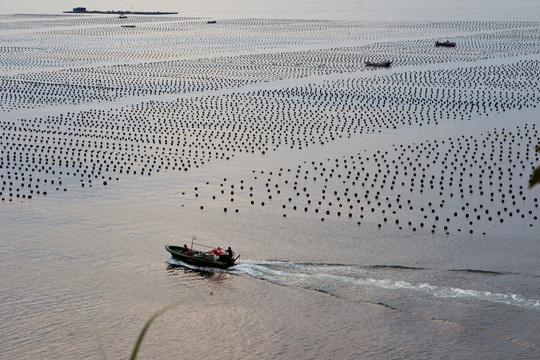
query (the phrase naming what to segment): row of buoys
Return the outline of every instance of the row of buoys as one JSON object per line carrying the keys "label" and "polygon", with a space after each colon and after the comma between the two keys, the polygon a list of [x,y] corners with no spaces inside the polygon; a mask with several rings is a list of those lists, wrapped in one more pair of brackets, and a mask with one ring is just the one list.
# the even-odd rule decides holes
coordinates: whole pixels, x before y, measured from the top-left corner
{"label": "row of buoys", "polygon": [[[491,228],[509,221],[531,227],[538,224],[539,199],[526,193],[528,176],[536,164],[540,163],[540,158],[531,145],[540,138],[536,124],[526,124],[511,131],[504,129],[495,129],[479,136],[457,136],[442,140],[435,140],[397,146],[368,155],[363,154],[320,161],[305,162],[296,168],[281,168],[277,171],[253,171],[251,181],[242,179],[239,184],[229,184],[230,189],[237,190],[211,195],[212,201],[228,200],[233,203],[236,198],[248,196],[251,206],[273,206],[277,213],[279,207],[284,218],[297,211],[323,216],[320,220],[334,216],[348,218],[362,225],[367,216],[380,227],[392,225],[401,229],[408,228],[412,231],[485,233]],[[518,159],[497,156],[504,153],[520,154]],[[195,196],[199,197],[201,192],[209,192],[202,187],[194,187]],[[460,161],[477,164],[471,168]],[[206,183],[208,190],[214,187]]]}
{"label": "row of buoys", "polygon": [[[9,198],[31,194],[28,179],[49,181],[46,186],[62,190],[74,182],[86,187],[96,183],[105,185],[113,178],[133,174],[147,176],[160,171],[187,171],[216,159],[225,160],[240,152],[264,154],[282,147],[301,149],[361,133],[368,133],[405,126],[466,119],[477,113],[484,114],[537,105],[538,61],[521,61],[512,64],[441,70],[407,72],[367,78],[338,80],[289,88],[179,98],[175,101],[153,101],[116,108],[101,108],[30,119],[0,120],[3,136],[0,140],[0,172],[17,173],[17,178],[2,193]],[[276,52],[205,59],[94,67],[4,77],[0,101],[5,111],[12,105],[25,107],[23,99],[32,97],[32,104],[77,103],[92,98],[108,102],[117,94],[139,95],[178,91],[193,76],[189,91],[207,90],[284,77],[289,78],[329,72],[351,71],[362,68],[366,49],[387,51],[396,43],[369,45],[371,46],[300,52]],[[326,176],[324,171],[308,175],[329,184],[336,179],[375,186],[360,170],[350,174],[340,174],[335,169]],[[407,191],[430,190],[432,185],[422,181],[399,181],[397,174],[376,174],[394,188],[407,185]],[[481,188],[468,188],[467,183],[433,184],[441,193],[454,184],[463,185],[452,197],[459,197],[486,191],[487,178]],[[436,50],[424,53],[423,63],[455,60],[450,53],[442,55]],[[478,59],[478,55],[464,41],[459,58]],[[414,161],[401,158],[408,173],[419,174]],[[512,29],[522,23],[485,24],[487,28]],[[284,21],[291,28],[315,26],[309,21],[298,25]],[[416,55],[404,53],[402,62],[417,61]],[[447,164],[452,172],[462,163],[470,164],[465,157],[461,162]],[[518,52],[536,46],[528,42],[522,45],[516,44]],[[425,46],[423,41],[405,42],[412,48]],[[515,157],[515,153],[501,153],[496,160]],[[491,141],[496,143],[507,134],[498,132]],[[270,66],[262,75],[260,68],[269,62]],[[324,23],[330,28],[344,23]],[[489,46],[497,46],[494,39],[489,38]],[[205,79],[193,75],[195,73],[208,75]],[[271,22],[277,30],[282,23]],[[443,84],[445,76],[454,79]],[[470,27],[485,26],[470,22]],[[509,76],[520,81],[508,81]],[[366,26],[358,22],[359,29]]]}
{"label": "row of buoys", "polygon": [[[483,23],[461,25],[486,29],[507,29],[495,34],[471,34],[460,36],[460,47],[450,52],[433,47],[432,39],[396,42],[388,41],[364,46],[302,51],[272,52],[244,55],[192,59],[170,60],[179,53],[191,56],[220,53],[235,53],[231,46],[238,51],[254,50],[251,41],[240,41],[253,36],[242,27],[243,23],[223,23],[225,31],[232,29],[243,34],[237,42],[227,42],[223,46],[222,33],[216,33],[216,27],[208,27],[204,21],[198,22],[172,21],[168,20],[142,31],[159,33],[160,26],[194,27],[193,31],[211,31],[217,38],[210,38],[208,45],[191,53],[184,48],[199,47],[195,42],[171,42],[165,35],[178,36],[178,32],[165,31],[164,39],[147,43],[152,50],[139,49],[141,45],[138,37],[131,35],[125,40],[127,47],[118,47],[103,41],[95,31],[121,31],[114,27],[65,30],[66,35],[86,37],[90,39],[99,38],[95,43],[59,42],[53,44],[61,49],[51,62],[64,59],[71,69],[22,74],[1,78],[0,97],[4,111],[60,104],[76,104],[90,102],[110,102],[126,96],[154,96],[214,90],[242,86],[250,83],[356,71],[364,69],[366,60],[374,60],[399,54],[399,58],[392,60],[397,65],[420,65],[460,61],[475,61],[505,55],[537,53],[539,47],[535,30],[531,23],[510,22],[502,24]],[[316,28],[316,24],[284,22],[280,26],[288,25],[290,30],[281,30],[276,26],[272,31],[290,34],[279,44],[275,44],[276,38],[270,37],[254,48],[282,46],[306,42],[306,27]],[[369,25],[362,22],[347,22],[348,31],[342,34],[338,31],[344,25],[340,22],[319,22],[330,28],[335,25],[334,37],[340,36],[347,40],[363,38],[362,31]],[[105,66],[86,66],[90,63],[102,63],[123,58],[128,63]],[[14,53],[11,59],[20,59],[34,52],[18,50],[12,47]],[[429,26],[417,24],[416,32],[429,34],[430,27],[438,25],[434,23]],[[32,50],[31,42],[37,40],[30,33],[22,41]],[[411,28],[395,24],[390,33]],[[52,66],[50,63],[31,64],[31,68]],[[275,23],[261,20],[261,32],[265,24],[275,27]],[[311,35],[320,41],[324,32],[320,31]],[[39,51],[37,58],[42,59],[49,52]],[[156,49],[169,49],[174,48],[161,55]],[[73,67],[73,61],[85,61],[77,67]],[[158,46],[161,41],[166,42],[167,46]],[[372,27],[381,31],[375,22]],[[56,33],[55,38],[63,38]],[[51,36],[46,32],[42,36]],[[454,78],[450,71],[449,78]]]}
{"label": "row of buoys", "polygon": [[[180,99],[172,103],[152,102],[108,110],[102,109],[63,114],[30,120],[7,121],[0,125],[6,134],[2,142],[6,156],[4,166],[19,171],[24,167],[29,171],[54,172],[55,165],[74,169],[93,164],[92,169],[80,169],[80,177],[92,176],[99,177],[111,172],[150,175],[153,171],[168,170],[186,171],[192,166],[198,167],[213,158],[228,159],[236,152],[264,153],[285,146],[301,148],[357,133],[378,131],[382,127],[398,127],[400,108],[410,107],[408,95],[399,98],[401,86],[393,90],[393,106],[386,105],[385,112],[379,111],[380,99],[390,101],[386,90],[372,95],[377,102],[370,102],[362,99],[351,108],[355,98],[373,89],[373,83],[358,86],[354,92],[350,81],[341,80],[320,86],[310,84],[300,88],[273,90],[260,90],[243,94],[231,94]],[[423,93],[423,98],[430,101],[428,109],[441,105],[430,98],[437,97],[437,92],[432,89]],[[438,117],[428,113],[418,121],[429,121]],[[387,83],[387,79],[380,77],[381,83]],[[427,78],[420,72],[419,79]],[[357,117],[362,110],[362,119]]]}

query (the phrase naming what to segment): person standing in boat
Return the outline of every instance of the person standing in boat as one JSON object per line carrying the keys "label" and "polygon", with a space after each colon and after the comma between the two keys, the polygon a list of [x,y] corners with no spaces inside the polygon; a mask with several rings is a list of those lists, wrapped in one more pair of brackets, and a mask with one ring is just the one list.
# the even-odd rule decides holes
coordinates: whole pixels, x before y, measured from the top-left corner
{"label": "person standing in boat", "polygon": [[184,246],[181,251],[181,252],[185,254],[189,253],[190,250],[189,249],[185,243]]}
{"label": "person standing in boat", "polygon": [[219,257],[219,261],[227,262],[231,262],[233,261],[234,253],[231,248],[230,246],[229,246],[225,253]]}

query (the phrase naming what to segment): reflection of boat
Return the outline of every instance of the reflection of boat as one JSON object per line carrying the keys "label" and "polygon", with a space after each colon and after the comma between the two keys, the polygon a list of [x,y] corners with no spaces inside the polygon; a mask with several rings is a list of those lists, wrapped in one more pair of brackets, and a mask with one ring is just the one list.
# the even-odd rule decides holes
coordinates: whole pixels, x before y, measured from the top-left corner
{"label": "reflection of boat", "polygon": [[441,41],[436,41],[435,45],[438,47],[455,47],[457,43],[447,40],[443,42]]}
{"label": "reflection of boat", "polygon": [[366,61],[365,64],[366,66],[377,67],[386,67],[386,68],[390,67],[392,62],[390,61],[376,62]]}
{"label": "reflection of boat", "polygon": [[165,248],[174,258],[185,263],[203,267],[228,268],[234,265],[239,256],[234,259],[234,253],[226,254],[222,252],[220,256],[216,254],[220,254],[215,250],[220,250],[220,247],[209,252],[205,252],[196,250],[185,247],[170,245],[166,245]]}
{"label": "reflection of boat", "polygon": [[135,25],[121,25],[121,27],[128,28],[135,28]]}

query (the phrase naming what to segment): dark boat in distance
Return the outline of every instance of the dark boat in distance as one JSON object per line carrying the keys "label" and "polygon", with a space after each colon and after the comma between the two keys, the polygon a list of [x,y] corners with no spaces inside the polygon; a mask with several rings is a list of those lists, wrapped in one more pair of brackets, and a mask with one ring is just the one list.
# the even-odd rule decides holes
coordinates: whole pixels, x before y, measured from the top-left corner
{"label": "dark boat in distance", "polygon": [[457,43],[447,40],[443,42],[441,41],[436,41],[435,45],[438,47],[455,47]]}
{"label": "dark boat in distance", "polygon": [[182,262],[200,267],[209,267],[225,269],[233,266],[239,257],[234,258],[234,251],[233,253],[229,246],[227,253],[223,252],[219,247],[207,252],[196,250],[192,248],[187,248],[186,244],[184,246],[166,245],[165,249],[171,254],[174,259],[182,261]]}
{"label": "dark boat in distance", "polygon": [[365,64],[366,66],[373,67],[383,67],[388,68],[390,67],[392,63],[391,61],[375,62],[370,61],[366,61]]}

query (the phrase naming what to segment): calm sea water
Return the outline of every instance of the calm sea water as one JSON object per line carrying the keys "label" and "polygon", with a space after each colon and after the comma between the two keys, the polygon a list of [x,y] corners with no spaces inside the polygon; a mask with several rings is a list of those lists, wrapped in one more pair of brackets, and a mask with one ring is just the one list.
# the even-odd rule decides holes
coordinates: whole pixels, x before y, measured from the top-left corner
{"label": "calm sea water", "polygon": [[334,19],[416,21],[487,20],[538,20],[540,13],[537,2],[533,0],[518,0],[510,2],[503,0],[452,1],[438,0],[429,1],[423,0],[405,0],[397,1],[391,0],[371,1],[363,0],[359,1],[341,0],[337,2],[320,1],[320,0],[308,2],[301,0],[286,1],[282,0],[272,1],[265,0],[255,1],[227,1],[213,0],[177,2],[173,0],[139,1],[117,0],[113,2],[101,0],[94,1],[90,4],[77,4],[64,0],[53,0],[41,3],[33,3],[7,0],[0,12],[5,14],[22,13],[57,13],[68,11],[77,6],[83,6],[90,10],[102,10],[153,11],[176,12],[183,16],[207,16],[217,18],[236,18],[241,17],[272,18]]}
{"label": "calm sea water", "polygon": [[[504,182],[524,191],[527,199],[503,206],[473,195],[463,209],[448,196],[419,192],[418,184],[394,191],[381,187],[382,195],[412,200],[411,209],[399,214],[402,226],[377,226],[387,214],[364,212],[362,218],[349,219],[340,205],[348,206],[345,200],[332,197],[332,191],[349,193],[350,181],[319,176],[322,166],[351,164],[351,155],[362,174],[376,174],[382,163],[381,152],[391,155],[403,146],[431,145],[448,139],[490,141],[486,134],[503,134],[538,125],[538,88],[534,89],[534,76],[525,74],[520,84],[532,94],[531,107],[471,116],[464,121],[448,119],[439,114],[441,103],[425,101],[439,122],[346,136],[346,130],[335,130],[335,139],[303,148],[282,146],[266,153],[240,153],[224,148],[218,151],[230,159],[216,157],[187,171],[160,171],[148,176],[129,176],[115,172],[107,185],[63,177],[65,191],[40,183],[49,193],[29,200],[15,197],[0,203],[0,357],[8,359],[76,358],[105,359],[128,358],[140,330],[155,311],[175,305],[155,321],[145,338],[138,358],[219,359],[405,359],[414,358],[537,359],[540,355],[540,256],[538,210],[539,187],[527,190],[527,176]],[[247,17],[411,21],[399,32],[371,29],[377,38],[364,43],[404,41],[409,37],[430,39],[447,34],[457,37],[476,32],[498,34],[498,27],[464,29],[471,24],[455,20],[508,21],[537,20],[540,6],[525,0],[518,3],[485,1],[452,3],[423,1],[340,3],[267,2],[247,3],[207,2],[187,3],[177,10],[171,2],[115,4],[118,9],[178,11],[187,16],[205,16],[221,19]],[[49,76],[63,69],[92,68],[111,63],[102,52],[92,50],[102,41],[113,52],[116,46],[104,28],[118,28],[117,24],[85,23],[74,25],[78,33],[54,33],[70,26],[64,23],[43,35],[38,25],[34,38],[19,38],[12,25],[22,19],[2,18],[10,59],[19,57],[23,65],[1,65],[4,77],[36,72],[45,83],[60,83]],[[2,181],[4,197],[24,170],[9,169],[6,163],[29,164],[32,160],[12,155],[24,144],[39,144],[39,136],[50,136],[57,123],[16,126],[27,119],[101,109],[108,114],[97,119],[109,123],[118,107],[154,101],[177,99],[175,94],[156,94],[70,105],[7,109],[8,99],[3,97]],[[327,77],[313,75],[304,80],[285,74],[281,81],[249,83],[239,89],[204,91],[218,98],[245,91],[323,84],[328,81],[479,66],[484,69],[521,60],[539,60],[540,49],[532,43],[525,51],[472,61],[465,57],[478,55],[471,46],[459,59],[451,57],[438,63],[416,64],[414,54],[387,72],[337,71]],[[257,37],[240,33],[236,39],[213,39],[209,45],[228,55],[279,52],[279,40],[289,52],[297,47],[331,48],[335,42],[353,44],[357,41],[348,28],[329,24],[327,34],[303,32],[276,35],[274,26],[265,24]],[[230,246],[241,256],[238,265],[229,270],[196,269],[170,259],[163,245],[189,243],[194,235],[203,243]],[[146,33],[133,34],[133,54],[149,51],[149,57],[129,55],[117,62],[152,62],[160,49],[152,48],[152,41],[176,47],[178,38],[189,44],[190,37],[172,32],[162,35],[167,22],[159,22]],[[413,230],[405,222],[426,222],[417,208],[428,202],[438,206],[441,201],[449,212],[460,212],[448,231],[430,232],[428,226]],[[484,204],[494,213],[507,205],[516,216],[506,216],[504,225],[488,222],[484,216],[472,226],[461,213],[476,211]],[[48,13],[74,6],[58,1],[23,8],[24,4],[9,4],[11,12]],[[338,116],[339,96],[334,94],[338,105],[327,106],[313,97],[306,114]],[[513,155],[506,153],[498,165],[510,167],[531,151],[527,144],[517,140]],[[61,136],[63,142],[78,138],[81,142],[71,148],[92,149],[84,140],[101,130],[90,121],[85,134]],[[163,112],[175,119],[174,100],[152,112],[141,109],[141,124]],[[437,35],[419,29],[419,21],[447,21],[452,26],[434,26]],[[44,47],[60,66],[41,62],[30,54]],[[397,88],[387,88],[381,97],[408,98]],[[77,49],[71,61],[55,53],[55,49]],[[238,114],[254,106],[249,99],[241,99]],[[137,76],[123,75],[136,88],[144,88]],[[312,194],[313,202],[297,200],[300,190]],[[343,216],[325,216],[325,209],[343,211]],[[142,71],[139,78],[148,79],[162,74]],[[250,41],[264,43],[260,48],[241,47]],[[539,25],[530,24],[522,26],[535,35]],[[353,191],[375,190],[357,183]],[[453,74],[461,82],[474,74]],[[71,123],[60,129],[68,133],[77,127]],[[470,147],[462,159],[475,160]],[[142,144],[122,138],[121,145]],[[108,10],[111,5],[96,3],[94,7]],[[268,62],[268,73],[281,71]],[[286,69],[303,66],[288,61]],[[201,94],[181,94],[188,100]],[[301,179],[307,172],[317,180]],[[323,203],[315,215],[316,200]],[[493,99],[505,99],[494,91]],[[29,17],[34,24],[44,19]],[[35,172],[35,179],[48,178]],[[533,154],[529,163],[539,163]]]}

